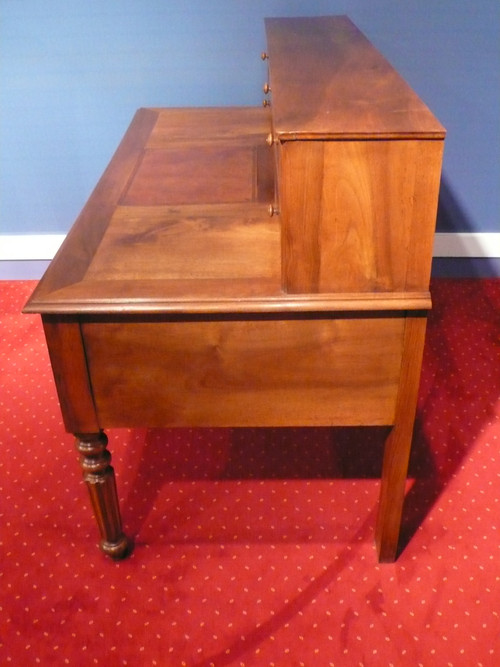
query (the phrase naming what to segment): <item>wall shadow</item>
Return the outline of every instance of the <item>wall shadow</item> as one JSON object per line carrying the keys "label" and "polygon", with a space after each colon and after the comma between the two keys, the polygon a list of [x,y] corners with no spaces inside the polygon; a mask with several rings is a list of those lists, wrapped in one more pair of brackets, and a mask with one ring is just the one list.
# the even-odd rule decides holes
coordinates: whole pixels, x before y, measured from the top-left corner
{"label": "wall shadow", "polygon": [[[500,258],[469,257],[462,256],[460,257],[434,257],[432,265],[432,277],[437,278],[489,278],[500,277]],[[436,231],[440,233],[471,233],[480,231],[472,223],[451,186],[445,174],[442,174],[438,204]],[[466,255],[468,251],[464,245],[461,249],[461,255]]]}

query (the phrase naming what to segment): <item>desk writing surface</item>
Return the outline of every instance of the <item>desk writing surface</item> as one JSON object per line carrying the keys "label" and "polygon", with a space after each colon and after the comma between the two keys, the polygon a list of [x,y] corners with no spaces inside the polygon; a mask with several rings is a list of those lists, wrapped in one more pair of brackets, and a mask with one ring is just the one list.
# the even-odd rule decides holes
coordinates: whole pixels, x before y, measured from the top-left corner
{"label": "desk writing surface", "polygon": [[125,299],[147,306],[150,300],[189,299],[215,294],[239,296],[279,294],[280,237],[278,220],[269,217],[268,204],[273,195],[272,153],[264,140],[270,128],[268,113],[262,109],[143,109],[139,111],[109,166],[26,308],[38,312],[80,312],[91,309],[111,309]]}
{"label": "desk writing surface", "polygon": [[430,306],[428,291],[369,294],[363,293],[303,296],[283,293],[281,281],[281,232],[279,216],[269,217],[268,207],[273,198],[274,182],[272,149],[264,142],[271,125],[267,109],[243,108],[180,109],[142,109],[138,111],[118,150],[57,255],[25,308],[26,312],[56,313],[248,311],[421,309]]}

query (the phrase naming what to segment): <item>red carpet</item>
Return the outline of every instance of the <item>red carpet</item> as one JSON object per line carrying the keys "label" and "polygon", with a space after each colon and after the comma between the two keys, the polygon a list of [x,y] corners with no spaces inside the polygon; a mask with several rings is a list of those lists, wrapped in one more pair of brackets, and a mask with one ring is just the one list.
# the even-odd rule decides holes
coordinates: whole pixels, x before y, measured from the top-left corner
{"label": "red carpet", "polygon": [[19,314],[34,282],[1,282],[0,401],[0,665],[208,666],[213,665],[409,666],[494,667],[500,662],[500,281],[435,280],[432,287],[434,306],[429,326],[403,531],[402,552],[395,564],[378,565],[373,541],[383,434],[375,429],[317,429],[114,431],[109,433],[126,529],[136,535],[136,548],[130,559],[117,563],[107,560],[96,548],[98,538],[70,435],[64,434],[39,318]]}

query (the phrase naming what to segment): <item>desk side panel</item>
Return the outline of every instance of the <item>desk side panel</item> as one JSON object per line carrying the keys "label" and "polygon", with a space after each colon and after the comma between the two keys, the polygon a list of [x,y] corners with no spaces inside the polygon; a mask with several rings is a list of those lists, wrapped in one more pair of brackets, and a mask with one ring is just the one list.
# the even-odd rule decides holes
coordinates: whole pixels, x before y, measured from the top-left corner
{"label": "desk side panel", "polygon": [[391,140],[365,141],[350,140],[346,141],[287,141],[281,145],[281,167],[282,277],[284,289],[290,293],[398,292],[428,289],[440,178],[443,142],[438,140]]}
{"label": "desk side panel", "polygon": [[384,425],[393,423],[401,362],[404,317],[366,317],[343,319],[279,320],[258,318],[248,321],[220,321],[85,323],[82,329],[99,420],[104,427],[121,426],[279,426],[302,425]]}

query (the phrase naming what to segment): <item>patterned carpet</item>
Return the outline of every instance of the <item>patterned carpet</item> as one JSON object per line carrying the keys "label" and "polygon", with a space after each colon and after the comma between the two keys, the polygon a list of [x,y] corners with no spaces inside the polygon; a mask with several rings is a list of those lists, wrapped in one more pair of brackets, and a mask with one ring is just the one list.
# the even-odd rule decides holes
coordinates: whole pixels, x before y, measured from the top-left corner
{"label": "patterned carpet", "polygon": [[96,547],[98,537],[70,435],[64,433],[39,318],[19,314],[35,282],[0,281],[0,522],[0,665],[259,666],[409,666],[492,667],[500,664],[500,280],[434,280],[432,287],[434,306],[429,324],[399,559],[393,564],[378,564],[373,541],[384,429],[232,429],[118,430],[108,432],[126,531],[135,535],[136,549],[128,560],[115,563],[103,557]]}

